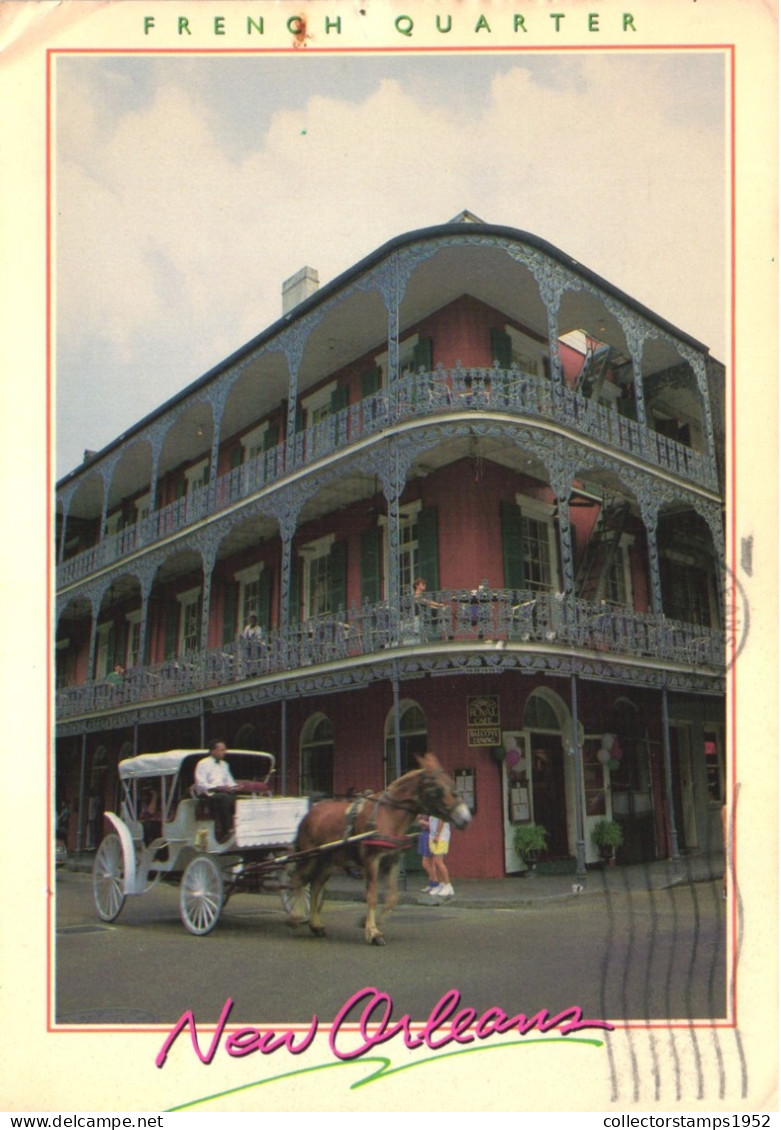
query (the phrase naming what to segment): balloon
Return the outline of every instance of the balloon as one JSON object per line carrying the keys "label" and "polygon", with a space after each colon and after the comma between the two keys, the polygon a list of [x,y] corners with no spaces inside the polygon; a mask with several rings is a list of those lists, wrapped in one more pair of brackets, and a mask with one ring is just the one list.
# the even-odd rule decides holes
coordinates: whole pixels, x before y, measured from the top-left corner
{"label": "balloon", "polygon": [[601,747],[597,754],[597,758],[603,765],[608,763],[611,759],[611,755],[609,751]]}
{"label": "balloon", "polygon": [[611,757],[608,763],[608,770],[613,771],[619,768],[619,761]]}
{"label": "balloon", "polygon": [[517,764],[520,759],[520,753],[517,749],[513,749],[508,752],[507,757],[507,764],[509,768],[513,767]]}

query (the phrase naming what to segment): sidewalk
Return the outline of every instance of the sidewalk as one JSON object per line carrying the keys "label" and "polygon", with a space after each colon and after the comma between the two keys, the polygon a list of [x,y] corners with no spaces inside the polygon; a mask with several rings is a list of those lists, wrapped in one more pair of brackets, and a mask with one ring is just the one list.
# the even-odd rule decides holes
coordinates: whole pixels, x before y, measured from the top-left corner
{"label": "sidewalk", "polygon": [[[421,872],[408,875],[406,889],[402,886],[399,903],[403,905],[448,903],[459,907],[504,909],[581,897],[665,889],[675,886],[722,880],[724,868],[723,854],[719,853],[684,857],[675,865],[670,861],[589,869],[580,889],[573,889],[577,885],[574,860],[571,873],[558,874],[516,875],[495,879],[453,879],[455,898],[441,900],[420,892],[426,877]],[[329,882],[326,895],[328,899],[363,901],[364,889],[362,881],[337,870]]]}

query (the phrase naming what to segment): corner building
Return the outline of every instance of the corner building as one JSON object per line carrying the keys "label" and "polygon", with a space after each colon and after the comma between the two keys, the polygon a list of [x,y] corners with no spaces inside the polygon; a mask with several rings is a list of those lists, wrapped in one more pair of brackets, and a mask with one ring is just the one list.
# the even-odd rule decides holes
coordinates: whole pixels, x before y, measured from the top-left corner
{"label": "corner building", "polygon": [[[457,779],[475,813],[468,834],[452,838],[451,860],[456,877],[498,877],[522,868],[513,844],[514,825],[534,819],[548,830],[549,859],[597,860],[589,830],[602,817],[615,818],[625,832],[619,863],[650,860],[720,847],[725,739],[723,461],[724,370],[700,344],[552,246],[523,231],[485,224],[467,212],[451,223],[398,236],[322,289],[310,267],[287,281],[282,319],[57,483],[56,791],[71,807],[70,848],[88,850],[101,839],[103,808],[115,808],[115,763],[135,752],[199,746],[218,735],[235,747],[269,749],[278,757],[277,789],[316,797],[380,788],[431,748]],[[263,639],[248,642],[239,635],[251,611],[258,616]],[[426,579],[425,603],[412,598],[417,576]]]}

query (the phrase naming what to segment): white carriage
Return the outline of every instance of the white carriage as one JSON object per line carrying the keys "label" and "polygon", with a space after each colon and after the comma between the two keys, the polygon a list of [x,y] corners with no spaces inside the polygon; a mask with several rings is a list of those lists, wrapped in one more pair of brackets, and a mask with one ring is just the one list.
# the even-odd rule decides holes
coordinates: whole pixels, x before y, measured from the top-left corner
{"label": "white carriage", "polygon": [[122,794],[119,815],[107,811],[104,818],[113,827],[98,847],[93,868],[93,891],[97,913],[105,922],[117,919],[128,896],[145,894],[163,878],[179,879],[181,920],[190,933],[205,936],[215,927],[226,901],[235,890],[250,889],[279,892],[285,909],[289,909],[288,867],[296,831],[309,806],[307,798],[272,795],[269,784],[276,764],[272,753],[229,749],[225,758],[236,781],[233,829],[224,842],[218,841],[208,799],[194,789],[195,767],[200,759],[209,755],[207,750],[176,750],[140,755],[120,762],[118,770]]}

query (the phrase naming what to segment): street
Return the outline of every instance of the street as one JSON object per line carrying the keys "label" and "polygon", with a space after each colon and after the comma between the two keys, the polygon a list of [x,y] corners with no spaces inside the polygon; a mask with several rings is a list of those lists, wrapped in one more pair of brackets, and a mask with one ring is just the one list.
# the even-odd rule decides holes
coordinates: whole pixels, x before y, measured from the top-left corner
{"label": "street", "polygon": [[725,915],[720,882],[685,885],[662,890],[589,895],[509,909],[466,909],[453,902],[438,906],[402,905],[388,919],[385,948],[364,944],[361,903],[325,901],[324,919],[329,936],[317,940],[305,926],[291,931],[277,895],[234,894],[212,934],[192,937],[180,923],[177,886],[162,883],[144,896],[128,898],[118,919],[109,926],[94,913],[90,875],[63,870],[57,875],[56,1016],[58,1024],[170,1024],[191,1008],[199,1023],[216,1022],[229,996],[236,1002],[230,1021],[309,1023],[314,1015],[326,1025],[357,990],[372,985],[391,995],[395,1014],[424,1018],[447,990],[460,990],[462,1005],[482,1011],[494,1007],[530,1015],[543,1008],[552,1013],[579,1005],[586,1017],[617,1020],[715,1019],[726,1015]]}

